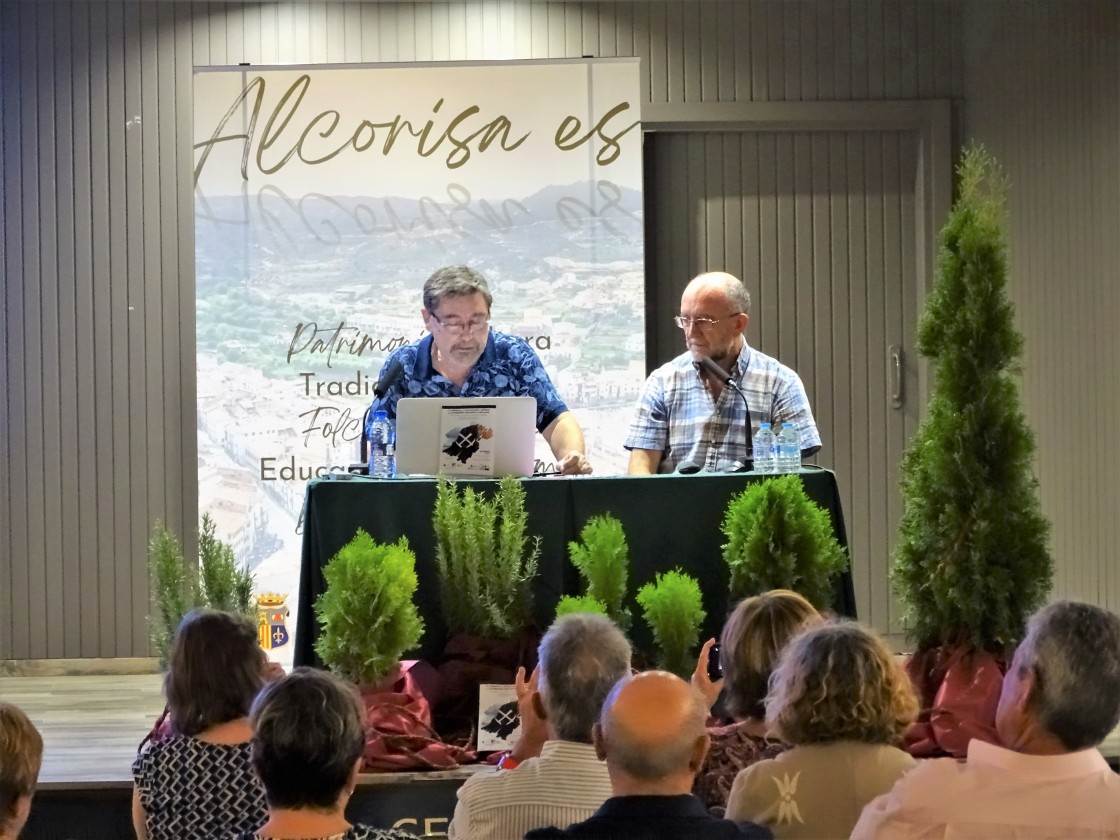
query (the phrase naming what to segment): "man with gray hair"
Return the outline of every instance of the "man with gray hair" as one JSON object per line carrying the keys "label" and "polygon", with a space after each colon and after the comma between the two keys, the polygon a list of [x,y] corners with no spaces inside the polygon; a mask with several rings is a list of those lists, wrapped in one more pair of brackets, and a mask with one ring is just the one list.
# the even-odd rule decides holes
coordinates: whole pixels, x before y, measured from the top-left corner
{"label": "man with gray hair", "polygon": [[852,838],[982,837],[987,838],[1120,837],[1120,780],[1096,748],[1120,721],[1120,618],[1104,609],[1078,602],[1060,601],[1043,608],[1030,619],[1027,635],[1017,649],[1006,674],[996,716],[996,729],[1003,747],[971,740],[964,765],[951,758],[925,761],[901,779],[890,792],[869,803],[854,830]]}
{"label": "man with gray hair", "polygon": [[650,838],[709,840],[728,838],[771,838],[770,830],[751,823],[738,823],[710,815],[702,801],[691,793],[694,776],[702,764],[710,742],[706,727],[708,704],[699,692],[679,677],[665,671],[651,671],[623,679],[611,690],[593,732],[596,753],[606,762],[613,794],[591,817],[566,829],[555,827],[528,832],[526,840],[550,840],[554,838],[595,838],[599,840]]}
{"label": "man with gray hair", "polygon": [[375,398],[367,415],[365,433],[368,440],[374,411],[385,410],[390,420],[395,420],[397,401],[402,397],[464,397],[531,396],[537,401],[536,428],[548,442],[562,474],[590,474],[581,427],[560,396],[531,346],[522,338],[490,329],[491,295],[485,277],[466,265],[439,268],[424,284],[421,316],[428,334],[417,342],[397,349],[386,360],[377,378],[385,394]]}
{"label": "man with gray hair", "polygon": [[631,648],[624,634],[607,618],[598,614],[576,613],[558,618],[544,636],[538,650],[539,664],[528,684],[524,683],[524,671],[519,674],[518,691],[522,722],[522,739],[496,772],[479,772],[461,786],[448,837],[469,839],[522,837],[530,829],[557,824],[565,825],[587,817],[611,795],[610,779],[592,744],[592,729],[611,686],[630,671]]}
{"label": "man with gray hair", "polygon": [[803,456],[811,455],[821,448],[821,442],[804,387],[798,375],[790,368],[749,346],[743,336],[750,319],[750,295],[738,279],[725,272],[711,272],[697,275],[684,290],[675,323],[683,331],[688,351],[656,369],[648,378],[640,395],[624,447],[630,451],[629,474],[740,470],[752,459],[752,437],[760,422],[770,422],[776,435],[784,421],[796,425]]}

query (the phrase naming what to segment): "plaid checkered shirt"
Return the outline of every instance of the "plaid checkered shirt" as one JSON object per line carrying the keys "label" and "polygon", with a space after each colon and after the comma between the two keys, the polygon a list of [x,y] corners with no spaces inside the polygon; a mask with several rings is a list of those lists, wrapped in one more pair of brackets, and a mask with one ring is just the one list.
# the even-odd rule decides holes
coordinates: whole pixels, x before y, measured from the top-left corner
{"label": "plaid checkered shirt", "polygon": [[821,442],[803,384],[792,369],[744,343],[731,374],[743,393],[750,411],[750,430],[743,400],[727,386],[715,401],[706,388],[690,353],[686,352],[655,370],[647,380],[638,401],[625,444],[625,448],[659,451],[663,453],[657,472],[672,473],[683,464],[691,464],[709,471],[727,471],[736,461],[747,462],[751,456],[751,439],[760,422],[770,422],[776,434],[783,422],[794,422],[799,432],[802,451],[820,448]]}

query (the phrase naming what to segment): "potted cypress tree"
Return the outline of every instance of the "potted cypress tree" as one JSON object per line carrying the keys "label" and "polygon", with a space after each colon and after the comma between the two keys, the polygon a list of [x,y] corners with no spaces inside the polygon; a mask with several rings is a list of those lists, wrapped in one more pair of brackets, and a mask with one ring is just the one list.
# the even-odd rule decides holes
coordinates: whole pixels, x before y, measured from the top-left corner
{"label": "potted cypress tree", "polygon": [[959,196],[941,233],[936,282],[918,327],[918,351],[930,361],[935,384],[926,416],[905,453],[902,468],[904,509],[892,571],[893,586],[904,606],[908,631],[917,648],[908,667],[923,700],[924,717],[911,747],[916,754],[961,753],[970,737],[991,737],[1003,663],[1022,636],[1028,616],[1042,605],[1051,587],[1052,563],[1047,544],[1049,527],[1040,510],[1037,480],[1033,473],[1034,439],[1021,410],[1016,365],[1024,343],[1013,322],[1013,308],[1005,293],[1008,273],[1005,234],[1004,181],[997,163],[980,145],[967,148],[957,168]]}
{"label": "potted cypress tree", "polygon": [[432,728],[430,697],[431,675],[424,674],[425,663],[400,661],[403,654],[418,645],[424,624],[412,599],[418,584],[414,556],[405,537],[393,544],[380,544],[360,528],[352,539],[322,568],[327,588],[315,601],[314,608],[320,628],[314,651],[329,669],[357,686],[366,710],[366,739],[364,770],[404,770],[412,768],[447,768],[471,757],[468,753],[443,742]]}
{"label": "potted cypress tree", "polygon": [[723,546],[723,554],[730,571],[729,587],[731,603],[774,589],[787,589],[799,593],[820,610],[831,608],[836,578],[847,566],[846,553],[835,537],[828,514],[808,497],[798,476],[786,475],[751,484],[729,502],[722,526],[727,541]]}
{"label": "potted cypress tree", "polygon": [[423,631],[423,622],[412,599],[417,586],[414,556],[405,537],[393,545],[379,544],[361,528],[322,569],[327,588],[315,601],[314,608],[320,628],[314,651],[329,669],[361,688],[375,690],[398,671],[401,655],[418,644]]}

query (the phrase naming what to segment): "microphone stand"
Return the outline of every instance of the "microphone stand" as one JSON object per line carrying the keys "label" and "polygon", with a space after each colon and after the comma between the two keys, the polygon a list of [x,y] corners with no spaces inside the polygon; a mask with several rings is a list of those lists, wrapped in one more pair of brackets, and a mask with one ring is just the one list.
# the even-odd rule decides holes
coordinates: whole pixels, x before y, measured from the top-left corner
{"label": "microphone stand", "polygon": [[697,361],[698,365],[708,372],[725,386],[734,391],[743,401],[746,417],[745,431],[747,456],[745,462],[735,461],[729,472],[745,472],[753,470],[753,459],[751,434],[752,426],[749,405],[745,395],[732,376],[709,357],[701,356]]}

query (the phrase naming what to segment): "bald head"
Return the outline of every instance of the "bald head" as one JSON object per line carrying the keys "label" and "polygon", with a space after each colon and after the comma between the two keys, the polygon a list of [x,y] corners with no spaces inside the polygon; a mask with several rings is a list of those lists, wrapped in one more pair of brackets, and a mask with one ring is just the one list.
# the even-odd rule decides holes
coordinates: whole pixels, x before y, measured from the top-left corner
{"label": "bald head", "polygon": [[749,315],[750,309],[750,296],[740,280],[733,275],[725,272],[707,272],[696,276],[686,287],[684,295],[699,296],[702,292],[707,296],[719,296],[725,299],[731,311]]}
{"label": "bald head", "polygon": [[703,357],[710,358],[726,370],[731,370],[743,347],[742,335],[749,322],[750,297],[740,282],[732,275],[722,272],[700,274],[689,283],[682,295],[680,313],[686,346],[696,361]]}
{"label": "bald head", "polygon": [[606,760],[616,795],[632,794],[636,791],[647,793],[687,793],[707,749],[706,720],[708,711],[702,696],[685,681],[669,672],[651,671],[621,680],[607,696],[596,732],[596,746],[601,758]]}

